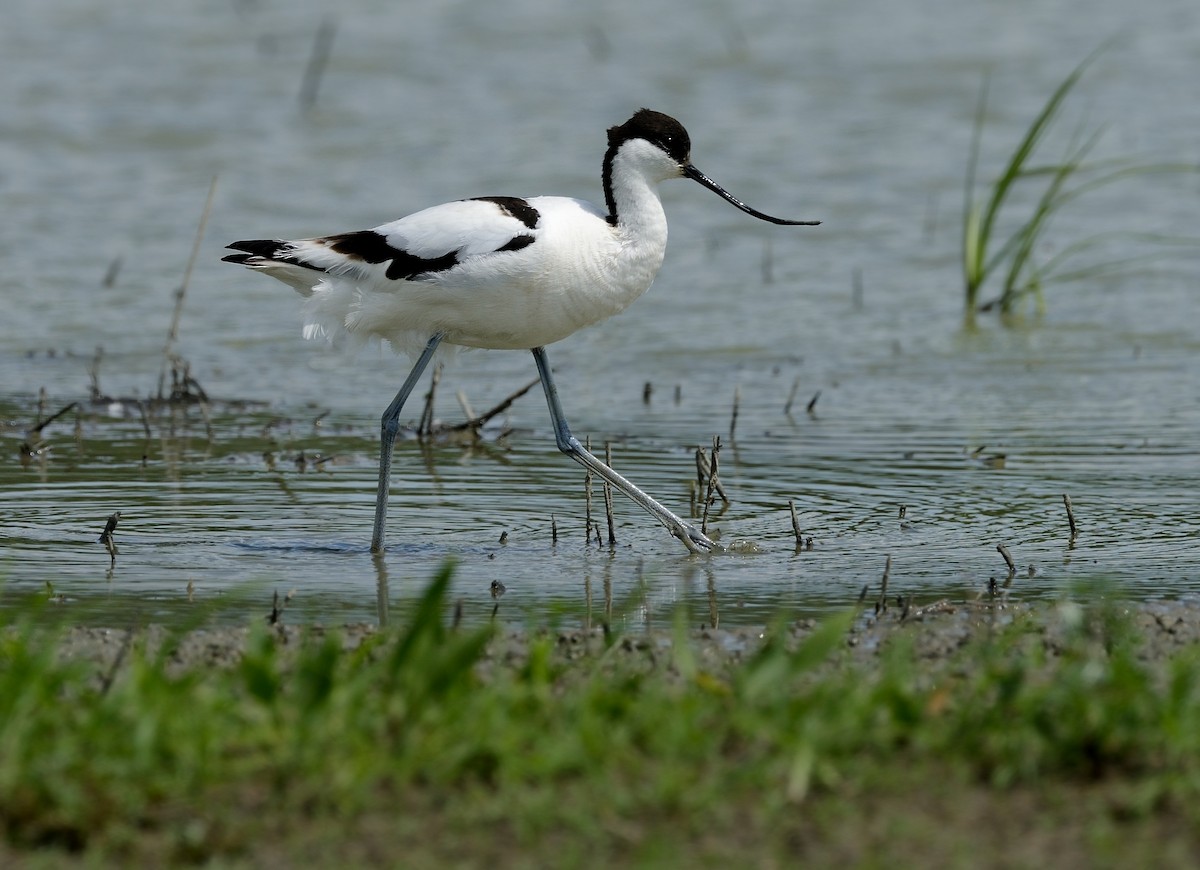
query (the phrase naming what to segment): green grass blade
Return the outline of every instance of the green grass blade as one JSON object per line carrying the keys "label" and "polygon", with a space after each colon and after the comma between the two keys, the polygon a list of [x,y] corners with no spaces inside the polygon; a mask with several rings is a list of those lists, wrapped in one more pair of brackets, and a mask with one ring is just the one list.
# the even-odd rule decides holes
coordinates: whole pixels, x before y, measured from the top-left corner
{"label": "green grass blade", "polygon": [[[1001,262],[1001,258],[988,257],[987,251],[993,237],[996,221],[1003,205],[1015,184],[1025,176],[1026,165],[1043,136],[1058,113],[1063,101],[1089,66],[1107,46],[1101,46],[1078,65],[1057,88],[1046,103],[1011,156],[1004,170],[992,185],[991,192],[977,219],[971,216],[975,209],[972,189],[967,192],[967,209],[964,215],[964,268],[966,272],[967,297],[968,307],[973,304],[979,289],[994,268]],[[976,120],[976,128],[968,163],[968,187],[973,189],[983,120],[983,99]]]}

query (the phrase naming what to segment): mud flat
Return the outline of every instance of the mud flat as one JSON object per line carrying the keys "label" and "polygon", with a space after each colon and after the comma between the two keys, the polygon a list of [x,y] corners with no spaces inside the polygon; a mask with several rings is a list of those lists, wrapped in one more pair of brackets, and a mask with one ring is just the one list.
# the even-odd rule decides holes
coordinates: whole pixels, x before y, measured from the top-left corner
{"label": "mud flat", "polygon": [[[867,607],[847,632],[846,645],[850,660],[865,665],[885,654],[891,642],[904,638],[921,660],[932,665],[947,661],[969,644],[1005,629],[1018,629],[1052,655],[1065,644],[1064,635],[1094,623],[1101,611],[1105,620],[1117,618],[1135,634],[1139,657],[1148,662],[1163,661],[1200,642],[1200,598],[1137,603],[1068,601],[1036,604],[937,601],[920,607],[897,600],[875,613]],[[134,630],[80,626],[65,628],[58,643],[64,658],[93,662],[102,669],[114,667],[133,642],[154,655],[168,639],[172,647],[166,659],[169,669],[233,667],[240,659],[253,629],[249,627],[202,628],[176,635],[157,625]],[[669,631],[606,634],[604,627],[546,630],[498,627],[481,662],[484,668],[524,664],[530,640],[553,636],[558,660],[573,661],[604,653],[615,643],[624,659],[643,658],[649,665],[662,658],[679,636]],[[773,628],[765,626],[728,629],[698,628],[686,634],[705,667],[726,671],[756,652]],[[302,644],[334,635],[350,651],[380,632],[373,624],[357,623],[332,628],[320,625],[279,625],[269,628],[279,650],[298,649]],[[800,641],[820,623],[807,618],[781,627],[792,641]]]}

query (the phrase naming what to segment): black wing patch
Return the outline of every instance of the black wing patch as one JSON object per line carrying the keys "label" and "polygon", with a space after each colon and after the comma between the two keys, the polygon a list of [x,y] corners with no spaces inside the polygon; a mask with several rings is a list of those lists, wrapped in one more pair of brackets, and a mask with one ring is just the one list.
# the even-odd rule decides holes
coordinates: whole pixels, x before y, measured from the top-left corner
{"label": "black wing patch", "polygon": [[[540,219],[540,213],[523,198],[507,196],[486,196],[474,198],[474,201],[483,201],[490,202],[498,206],[503,213],[518,220],[530,229],[535,229]],[[512,250],[506,246],[498,250]]]}
{"label": "black wing patch", "polygon": [[526,234],[521,234],[513,238],[508,242],[496,250],[497,253],[518,251],[534,243],[536,237]]}
{"label": "black wing patch", "polygon": [[388,244],[384,236],[372,230],[365,230],[326,237],[323,241],[333,250],[346,256],[374,264],[391,261],[385,273],[387,278],[393,280],[407,280],[418,275],[449,270],[459,263],[457,250],[435,258],[423,258],[395,248]]}

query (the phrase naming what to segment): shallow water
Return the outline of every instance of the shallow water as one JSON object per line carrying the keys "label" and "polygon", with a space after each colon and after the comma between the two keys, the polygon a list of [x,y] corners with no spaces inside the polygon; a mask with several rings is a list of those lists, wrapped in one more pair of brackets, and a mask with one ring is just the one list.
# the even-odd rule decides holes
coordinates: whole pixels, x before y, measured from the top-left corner
{"label": "shallow water", "polygon": [[[446,557],[456,559],[465,619],[578,620],[603,618],[607,584],[618,621],[662,624],[682,602],[695,622],[760,623],[779,610],[817,612],[853,601],[892,556],[890,591],[924,597],[977,595],[1007,572],[995,544],[1005,542],[1020,567],[1011,594],[1042,598],[1100,576],[1134,597],[1189,594],[1199,588],[1200,266],[1188,249],[1120,274],[1048,287],[1046,315],[1006,328],[991,318],[963,327],[956,251],[962,178],[981,75],[993,71],[983,166],[997,168],[1053,88],[1085,54],[1114,34],[1120,37],[1082,82],[1060,127],[1109,124],[1097,155],[1200,163],[1200,57],[1190,40],[1200,23],[1195,3],[1151,0],[1133,10],[1115,2],[840,4],[685,4],[680,0],[595,7],[465,2],[413,9],[367,0],[339,4],[333,48],[314,109],[301,112],[296,94],[324,6],[245,1],[201,12],[186,4],[16,3],[0,40],[6,111],[0,115],[0,190],[7,217],[0,277],[0,574],[15,593],[43,595],[46,584],[89,619],[184,618],[200,601],[223,621],[270,610],[271,592],[296,589],[288,613],[324,621],[380,618],[380,566],[369,555],[378,419],[408,363],[378,350],[347,359],[300,339],[297,300],[286,287],[218,263],[225,241],[264,235],[291,237],[362,227],[464,195],[560,193],[598,199],[603,130],[643,104],[675,114],[690,128],[696,164],[748,202],[772,213],[825,220],[821,228],[773,228],[748,219],[693,184],[663,186],[673,239],[659,281],[627,313],[549,349],[575,433],[614,445],[614,465],[669,506],[687,512],[695,446],[722,435],[721,476],[733,505],[716,520],[724,539],[752,540],[759,552],[696,559],[627,502],[616,501],[617,547],[584,541],[582,471],[555,450],[543,399],[535,387],[503,418],[509,434],[472,447],[402,441],[396,459],[384,601],[401,611]],[[45,429],[49,452],[22,464],[19,448],[45,387],[47,413],[89,396],[88,366],[98,345],[103,393],[145,397],[156,391],[168,325],[210,179],[217,174],[218,191],[188,289],[177,349],[213,400],[208,424],[196,407],[142,421],[133,404],[87,406]],[[1079,237],[1118,232],[1099,257],[1108,262],[1146,249],[1128,234],[1194,229],[1200,188],[1196,175],[1114,185],[1057,218],[1044,257]],[[469,352],[450,362],[438,393],[437,416],[456,422],[458,389],[481,411],[536,376],[527,353]],[[96,538],[112,510],[122,511],[115,567]],[[814,548],[796,553],[786,504],[791,498]],[[1082,529],[1071,542],[1060,497],[1069,492]],[[734,391],[740,396],[736,432],[729,438]]]}

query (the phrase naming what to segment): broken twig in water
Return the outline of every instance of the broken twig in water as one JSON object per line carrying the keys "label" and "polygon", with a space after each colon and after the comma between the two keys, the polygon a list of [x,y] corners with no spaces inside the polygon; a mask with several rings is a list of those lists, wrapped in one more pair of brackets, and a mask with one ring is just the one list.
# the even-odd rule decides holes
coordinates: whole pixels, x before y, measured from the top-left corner
{"label": "broken twig in water", "polygon": [[277,590],[273,591],[273,599],[271,612],[266,618],[267,623],[273,626],[281,624],[284,611],[292,599],[295,594],[295,590],[291,589],[281,600]]}
{"label": "broken twig in water", "polygon": [[[616,542],[615,533],[615,525],[613,511],[613,503],[611,487],[610,483],[606,479],[603,485],[603,492],[605,507],[608,530],[608,543],[610,547],[615,546]],[[612,458],[611,443],[606,441],[605,444],[605,464],[612,469]]]}
{"label": "broken twig in water", "polygon": [[121,255],[117,255],[110,263],[102,280],[102,286],[105,288],[110,288],[114,286],[122,265],[123,259]]}
{"label": "broken twig in water", "polygon": [[[592,520],[592,471],[589,469],[585,471],[585,479],[584,483],[585,493],[585,541],[590,543],[591,539],[593,521]],[[590,454],[590,435],[585,438],[585,448]],[[597,537],[599,543],[599,535]]]}
{"label": "broken twig in water", "polygon": [[115,543],[114,534],[121,517],[121,512],[117,511],[108,516],[105,526],[98,539],[105,547],[110,557],[110,567],[115,566],[115,560],[119,551]]}
{"label": "broken twig in water", "polygon": [[26,430],[26,440],[32,440],[32,436],[40,436],[43,429],[68,412],[78,406],[78,402],[72,402],[60,409],[56,412],[45,419],[40,419],[44,410],[44,402],[39,401],[38,419],[35,425]]}
{"label": "broken twig in water", "polygon": [[821,390],[818,390],[813,396],[806,406],[806,412],[811,415],[814,411],[817,402],[821,395]]}
{"label": "broken twig in water", "polygon": [[1070,496],[1064,493],[1062,497],[1068,520],[1071,538],[1074,538],[1077,534],[1077,526],[1075,517],[1073,511],[1072,502]]}
{"label": "broken twig in water", "polygon": [[886,612],[887,608],[887,592],[892,562],[892,558],[890,554],[886,557],[885,565],[881,581],[881,586],[880,593],[875,606],[875,613]]}
{"label": "broken twig in water", "polygon": [[704,500],[701,530],[704,535],[709,531],[707,526],[710,507],[714,499],[714,491],[718,488],[719,466],[719,454],[721,446],[720,436],[714,436],[713,445],[711,455],[707,489],[704,496]]}
{"label": "broken twig in water", "polygon": [[179,327],[186,295],[195,263],[197,259],[213,203],[218,180],[218,176],[214,176],[211,181],[198,225],[192,248],[185,270],[182,282],[175,292],[175,304],[166,341],[163,348],[163,364],[158,385],[158,399],[162,401],[167,372],[177,358],[173,351],[174,345],[178,338]]}
{"label": "broken twig in water", "polygon": [[99,374],[100,366],[104,353],[102,345],[97,345],[93,358],[87,369],[91,386],[90,387],[90,396],[93,403],[101,401],[104,396],[99,386]]}
{"label": "broken twig in water", "polygon": [[430,386],[425,398],[425,403],[418,424],[416,433],[419,440],[432,433],[433,427],[434,405],[436,390],[440,382],[442,371],[442,364],[438,363],[433,368],[430,381]]}
{"label": "broken twig in water", "polygon": [[793,500],[789,500],[788,503],[792,527],[796,541],[796,546],[798,551],[802,549],[804,544],[803,535],[800,526],[798,517]]}
{"label": "broken twig in water", "polygon": [[1008,570],[1010,580],[1016,573],[1016,568],[1015,563],[1006,545],[1001,543],[996,546],[997,550],[1005,560]]}
{"label": "broken twig in water", "polygon": [[456,397],[464,413],[465,419],[468,421],[474,420],[476,415],[464,391],[460,389],[456,393]]}
{"label": "broken twig in water", "polygon": [[510,394],[498,404],[478,416],[473,416],[469,410],[470,406],[466,401],[465,395],[460,394],[460,404],[463,404],[464,412],[468,414],[468,418],[465,422],[448,427],[449,431],[457,432],[471,429],[477,432],[491,419],[507,410],[516,400],[524,395],[534,386],[540,383],[540,379],[535,378],[522,387]]}
{"label": "broken twig in water", "polygon": [[784,416],[790,416],[792,407],[800,385],[800,378],[798,375],[793,381],[788,397],[783,410]]}
{"label": "broken twig in water", "polygon": [[315,105],[321,79],[328,62],[337,28],[336,21],[330,16],[326,16],[322,21],[315,35],[312,51],[305,69],[299,96],[299,105],[302,112],[309,112]]}
{"label": "broken twig in water", "polygon": [[729,433],[729,439],[731,443],[735,440],[735,433],[739,413],[740,397],[740,386],[735,386]]}
{"label": "broken twig in water", "polygon": [[[721,498],[724,505],[729,506],[731,502],[718,477],[714,482],[708,452],[702,447],[698,446],[696,454],[697,476],[697,484],[698,492],[702,495],[709,484],[715,489],[717,495]],[[718,437],[713,441],[719,441]]]}

